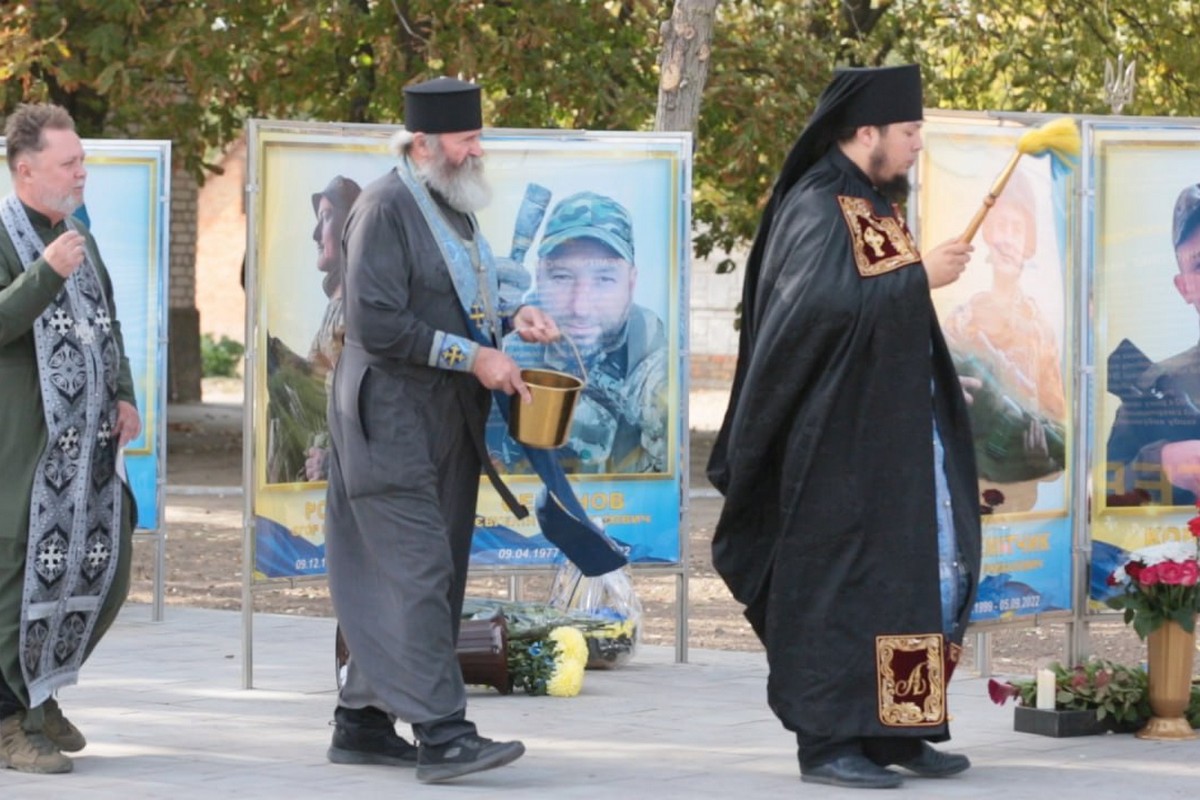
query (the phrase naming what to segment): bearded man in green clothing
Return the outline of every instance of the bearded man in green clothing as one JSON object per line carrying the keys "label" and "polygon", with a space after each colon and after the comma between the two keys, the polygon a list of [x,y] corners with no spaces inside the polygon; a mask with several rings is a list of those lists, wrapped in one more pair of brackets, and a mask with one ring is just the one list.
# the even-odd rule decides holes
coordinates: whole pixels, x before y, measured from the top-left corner
{"label": "bearded man in green clothing", "polygon": [[123,477],[120,449],[141,432],[131,374],[115,310],[111,281],[91,234],[71,214],[82,204],[86,175],[83,147],[70,115],[59,106],[21,105],[6,121],[4,144],[15,193],[0,200],[0,505],[6,512],[0,516],[0,767],[35,773],[70,772],[73,762],[63,753],[81,750],[87,742],[58,708],[52,692],[77,681],[80,667],[114,619],[128,592],[134,504]]}

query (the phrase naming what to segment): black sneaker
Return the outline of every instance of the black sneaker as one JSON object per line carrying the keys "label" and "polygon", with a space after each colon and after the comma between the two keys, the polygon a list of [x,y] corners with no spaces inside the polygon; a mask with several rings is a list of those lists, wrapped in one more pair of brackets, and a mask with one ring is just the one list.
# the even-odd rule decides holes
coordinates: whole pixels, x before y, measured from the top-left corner
{"label": "black sneaker", "polygon": [[423,744],[419,747],[416,776],[420,782],[429,783],[448,780],[473,773],[506,765],[513,762],[526,751],[521,741],[498,742],[472,734],[466,734],[441,745],[432,746]]}
{"label": "black sneaker", "polygon": [[330,762],[340,764],[367,764],[414,767],[418,764],[418,749],[396,733],[392,722],[385,712],[375,708],[353,709],[338,707],[335,712],[334,732],[327,755]]}

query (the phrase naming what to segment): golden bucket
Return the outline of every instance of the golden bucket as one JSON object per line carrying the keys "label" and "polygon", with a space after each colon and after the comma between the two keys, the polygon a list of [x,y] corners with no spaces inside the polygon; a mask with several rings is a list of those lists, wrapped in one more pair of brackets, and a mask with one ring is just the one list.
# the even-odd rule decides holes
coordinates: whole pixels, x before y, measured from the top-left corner
{"label": "golden bucket", "polygon": [[514,439],[528,447],[550,449],[561,447],[567,441],[577,400],[583,389],[584,381],[574,375],[547,369],[521,369],[521,376],[527,385],[532,396],[532,403],[525,404],[519,395],[514,395],[510,405],[509,430]]}
{"label": "golden bucket", "polygon": [[532,402],[528,405],[516,394],[510,400],[509,432],[514,439],[527,447],[551,449],[563,446],[568,438],[575,407],[587,380],[587,371],[578,348],[570,337],[563,334],[561,338],[567,342],[582,373],[583,379],[562,371],[540,368],[526,368],[521,370],[521,377],[531,392]]}

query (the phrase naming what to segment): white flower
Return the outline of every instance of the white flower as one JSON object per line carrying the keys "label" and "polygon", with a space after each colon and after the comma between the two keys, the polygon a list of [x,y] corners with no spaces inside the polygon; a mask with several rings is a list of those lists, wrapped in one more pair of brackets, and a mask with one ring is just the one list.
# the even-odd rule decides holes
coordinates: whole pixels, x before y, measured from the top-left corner
{"label": "white flower", "polygon": [[1195,539],[1189,542],[1177,541],[1170,541],[1137,549],[1130,555],[1130,560],[1140,561],[1147,566],[1152,566],[1169,561],[1179,563],[1189,560],[1196,560],[1198,556],[1197,544]]}

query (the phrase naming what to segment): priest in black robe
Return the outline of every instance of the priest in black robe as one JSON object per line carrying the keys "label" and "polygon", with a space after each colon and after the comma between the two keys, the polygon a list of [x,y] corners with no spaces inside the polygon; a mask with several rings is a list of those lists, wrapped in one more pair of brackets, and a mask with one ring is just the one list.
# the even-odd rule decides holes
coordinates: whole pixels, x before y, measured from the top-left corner
{"label": "priest in black robe", "polygon": [[738,364],[729,407],[708,468],[712,482],[726,497],[713,542],[713,561],[765,646],[769,661],[768,700],[785,727],[797,735],[802,781],[881,789],[901,784],[903,774],[886,767],[893,764],[919,776],[942,777],[968,769],[968,759],[929,746],[949,737],[945,690],[961,647],[979,577],[980,541],[976,471],[965,396],[938,325],[929,289],[957,275],[969,259],[970,245],[950,240],[922,256],[894,200],[907,194],[907,174],[921,146],[922,95],[919,68],[911,66],[838,70],[786,161],[766,209],[746,269]]}

